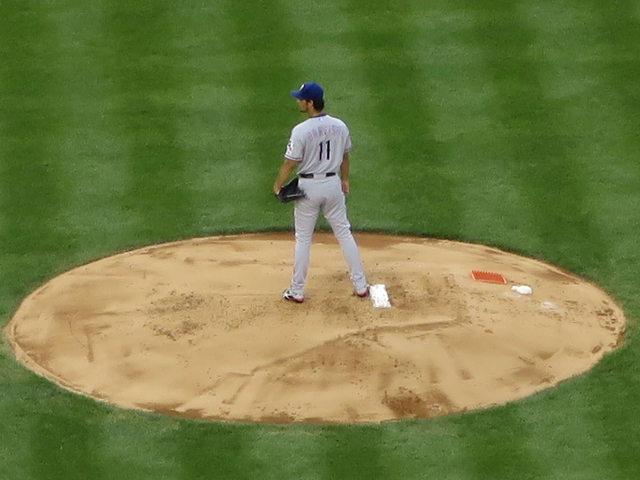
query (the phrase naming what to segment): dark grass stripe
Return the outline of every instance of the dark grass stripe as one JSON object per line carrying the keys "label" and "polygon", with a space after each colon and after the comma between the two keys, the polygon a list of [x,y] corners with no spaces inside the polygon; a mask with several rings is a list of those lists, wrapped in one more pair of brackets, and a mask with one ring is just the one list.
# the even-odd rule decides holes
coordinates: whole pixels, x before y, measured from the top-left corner
{"label": "dark grass stripe", "polygon": [[606,174],[601,177],[601,182],[609,182],[603,188],[608,196],[602,200],[601,222],[612,236],[615,254],[611,275],[616,282],[617,296],[628,300],[626,307],[629,313],[636,318],[640,318],[640,294],[637,284],[637,266],[640,262],[640,165],[637,155],[640,150],[640,84],[637,80],[640,76],[640,23],[637,4],[627,1],[620,1],[601,3],[592,1],[587,4],[592,12],[593,26],[588,33],[602,53],[598,61],[590,65],[593,75],[601,80],[598,94],[608,100],[607,110],[612,113],[612,118],[604,117],[603,122],[604,126],[595,132],[597,136],[606,135],[601,162],[606,165]]}
{"label": "dark grass stripe", "polygon": [[323,454],[323,436],[322,427],[315,425],[261,425],[257,430],[256,434],[252,442],[252,450],[245,450],[245,455],[251,458],[253,462],[260,465],[260,475],[264,480],[288,478],[315,480],[322,478],[325,461]]}
{"label": "dark grass stripe", "polygon": [[297,88],[305,80],[292,64],[289,58],[291,50],[295,49],[297,41],[296,37],[297,25],[287,21],[287,13],[278,2],[271,0],[260,0],[252,4],[250,8],[245,4],[229,1],[224,3],[224,11],[230,20],[231,28],[226,33],[229,53],[244,60],[238,70],[230,72],[227,78],[229,83],[244,90],[246,94],[244,100],[238,104],[242,111],[241,121],[250,128],[251,136],[248,140],[252,148],[251,157],[244,160],[270,170],[275,160],[277,167],[282,159],[288,138],[291,120],[301,121],[305,118],[299,113],[294,99],[289,95],[290,91]]}
{"label": "dark grass stripe", "polygon": [[518,403],[476,414],[473,418],[461,417],[458,430],[459,442],[465,453],[465,461],[466,467],[471,473],[470,478],[479,479],[532,479],[545,478],[549,474],[547,466],[540,463],[537,459],[535,452],[535,445],[531,444],[529,437],[529,429],[526,421],[520,416]]}
{"label": "dark grass stripe", "polygon": [[[516,2],[474,2],[465,4],[465,8],[476,15],[476,26],[471,33],[474,40],[482,49],[495,90],[499,92],[496,134],[511,147],[507,150],[512,164],[508,166],[514,173],[518,186],[533,207],[523,222],[531,221],[538,236],[537,254],[585,274],[601,271],[608,265],[609,246],[587,206],[590,193],[585,175],[575,154],[579,137],[564,121],[562,108],[549,98],[538,73],[539,65],[530,55],[530,47],[535,44],[536,38],[521,17]],[[473,478],[545,478],[549,466],[541,462],[534,443],[532,445],[527,421],[520,414],[520,404],[515,404],[477,415],[472,422],[461,424],[461,440],[468,436],[469,465],[473,466]]]}
{"label": "dark grass stripe", "polygon": [[533,4],[526,8],[529,21],[541,41],[532,48],[534,56],[543,58],[543,77],[553,85],[553,95],[563,106],[564,123],[572,126],[578,140],[575,153],[589,187],[589,194],[585,199],[585,208],[590,212],[600,231],[606,232],[609,251],[607,256],[608,268],[598,272],[594,278],[620,301],[625,301],[627,313],[637,317],[638,294],[635,277],[640,249],[640,220],[636,213],[640,208],[640,164],[637,159],[639,144],[637,111],[628,109],[638,97],[638,86],[624,81],[628,72],[638,68],[636,59],[638,26],[632,19],[628,4],[613,9],[621,8],[616,18],[609,3],[584,9],[576,22],[576,12],[566,5],[544,6]]}
{"label": "dark grass stripe", "polygon": [[79,478],[90,478],[94,479],[109,478],[108,470],[100,460],[101,431],[99,417],[96,413],[98,409],[92,408],[90,412],[81,412],[76,409],[70,410],[64,405],[58,405],[59,408],[51,408],[55,402],[49,402],[47,411],[42,411],[32,417],[35,422],[31,428],[30,443],[31,458],[29,471],[33,480],[65,480]]}
{"label": "dark grass stripe", "polygon": [[123,143],[114,126],[113,109],[114,97],[110,91],[112,75],[105,66],[105,49],[109,51],[102,29],[104,14],[99,3],[80,5],[67,2],[63,5],[57,3],[50,16],[57,32],[60,54],[56,60],[59,77],[58,86],[59,114],[62,119],[58,139],[61,149],[60,170],[68,187],[63,203],[59,206],[58,225],[75,238],[78,248],[74,253],[74,264],[83,263],[112,251],[124,249],[128,246],[132,223],[138,219],[131,213],[127,214],[121,208],[120,201],[127,188],[128,173],[123,166],[129,147]]}
{"label": "dark grass stripe", "polygon": [[[639,130],[640,120],[638,113],[640,109],[640,86],[637,81],[640,76],[640,64],[638,60],[640,53],[640,45],[638,41],[640,37],[640,25],[637,2],[626,0],[617,0],[610,2],[599,2],[595,0],[585,1],[585,7],[589,8],[595,21],[596,29],[591,31],[594,36],[593,40],[598,43],[606,49],[603,59],[603,72],[607,78],[607,86],[613,89],[620,102],[622,108],[621,129],[627,135],[630,142],[637,144],[640,140]],[[640,174],[640,164],[636,164],[635,172]]]}
{"label": "dark grass stripe", "polygon": [[288,91],[297,86],[299,80],[289,65],[288,50],[295,40],[278,2],[261,1],[249,5],[236,2],[220,2],[204,5],[186,5],[177,10],[174,28],[181,32],[175,47],[180,52],[184,81],[182,97],[177,100],[184,111],[178,122],[178,139],[185,156],[185,177],[191,184],[194,219],[200,234],[290,227],[290,216],[284,213],[271,194],[271,186],[281,162],[290,128],[300,118]]}
{"label": "dark grass stripe", "polygon": [[125,411],[115,408],[109,408],[106,413],[101,419],[101,443],[99,449],[99,460],[108,474],[107,478],[116,478],[120,480],[154,479],[165,480],[182,478],[180,468],[174,454],[175,446],[166,438],[180,428],[177,419],[164,417],[160,415],[142,413],[133,411]]}
{"label": "dark grass stripe", "polygon": [[112,80],[115,99],[114,123],[121,124],[116,139],[128,148],[127,157],[121,162],[130,179],[126,194],[122,197],[122,208],[126,213],[133,212],[139,219],[136,235],[144,242],[181,237],[191,230],[194,222],[192,215],[190,186],[185,181],[185,153],[178,142],[176,123],[185,113],[176,105],[175,97],[181,97],[184,84],[188,82],[182,69],[182,52],[173,46],[180,34],[179,26],[174,23],[176,3],[168,2],[132,2],[121,0],[107,3],[104,26],[108,56],[105,75]]}
{"label": "dark grass stripe", "polygon": [[432,126],[435,138],[443,145],[446,156],[443,160],[443,169],[451,180],[452,193],[463,210],[459,226],[461,238],[478,242],[503,245],[516,245],[525,250],[527,246],[527,231],[521,220],[527,208],[507,166],[506,153],[510,148],[505,140],[498,135],[490,119],[495,111],[496,92],[486,69],[486,64],[475,42],[468,33],[474,26],[474,13],[464,9],[452,9],[445,5],[433,4],[430,9],[416,10],[413,14],[415,25],[421,25],[415,54],[429,83],[428,96],[434,119]]}
{"label": "dark grass stripe", "polygon": [[0,299],[18,298],[61,265],[63,259],[74,246],[73,240],[57,223],[59,209],[65,198],[67,186],[60,177],[59,164],[64,161],[59,144],[60,124],[63,120],[59,107],[57,58],[60,54],[55,28],[48,17],[48,9],[36,2],[20,1],[3,4],[0,14],[2,21],[0,48],[0,113],[0,246]]}
{"label": "dark grass stripe", "polygon": [[[640,25],[634,20],[633,7],[627,2],[601,3],[593,2],[585,6],[579,22],[573,22],[574,11],[557,8],[540,15],[540,9],[533,9],[530,15],[548,40],[544,50],[556,53],[548,68],[560,78],[569,76],[565,69],[570,68],[579,78],[569,83],[574,89],[564,88],[562,94],[574,125],[579,125],[582,131],[581,160],[584,169],[589,172],[593,191],[590,197],[590,209],[601,230],[606,231],[609,244],[608,269],[598,269],[599,282],[621,302],[631,323],[622,350],[608,356],[571,393],[582,398],[581,408],[574,413],[577,420],[592,436],[588,468],[592,478],[638,478],[637,455],[633,455],[636,418],[638,372],[637,319],[640,311],[637,278],[638,253],[640,249],[640,225],[637,214],[640,208],[640,165],[637,158],[639,145],[637,109],[633,108],[639,97],[638,84],[629,81],[629,73],[638,70],[637,57]],[[553,21],[556,17],[560,25],[554,27]]]}
{"label": "dark grass stripe", "polygon": [[180,470],[179,478],[186,480],[209,479],[252,479],[257,477],[264,478],[260,471],[262,466],[252,458],[251,454],[253,438],[259,429],[250,425],[218,424],[212,424],[188,422],[181,422],[179,429],[174,433],[168,435],[166,440],[176,448],[174,454]]}
{"label": "dark grass stripe", "polygon": [[29,446],[30,422],[34,416],[32,403],[35,386],[33,374],[18,366],[7,356],[1,354],[2,368],[0,372],[0,439],[0,478],[22,479],[31,476],[28,472],[32,459]]}
{"label": "dark grass stripe", "polygon": [[380,459],[377,463],[381,465],[387,478],[417,479],[428,478],[438,479],[451,478],[465,478],[466,468],[464,457],[465,451],[458,438],[456,426],[445,419],[407,421],[385,424],[379,427],[384,432],[380,439]]}
{"label": "dark grass stripe", "polygon": [[476,26],[472,34],[486,59],[488,71],[500,96],[497,105],[497,120],[496,131],[506,136],[510,145],[510,167],[515,173],[519,187],[533,207],[528,218],[523,218],[523,222],[531,221],[538,233],[537,254],[582,274],[591,274],[599,269],[606,269],[609,252],[608,244],[593,217],[586,207],[586,198],[591,195],[575,152],[579,138],[563,120],[562,108],[546,95],[538,73],[539,66],[529,53],[530,46],[535,44],[536,38],[521,17],[516,2],[466,2],[465,7],[476,15]]}
{"label": "dark grass stripe", "polygon": [[514,411],[509,405],[505,414],[502,408],[495,408],[487,412],[467,413],[453,416],[385,425],[387,432],[385,436],[389,446],[387,450],[393,460],[393,474],[387,478],[421,479],[425,478],[446,479],[450,478],[471,479],[499,479],[566,478],[553,476],[553,465],[543,463],[540,458],[538,445],[531,441],[532,422],[522,412],[520,406]]}
{"label": "dark grass stripe", "polygon": [[392,478],[390,469],[393,465],[388,448],[384,441],[385,428],[376,426],[353,426],[349,427],[326,427],[323,432],[325,450],[322,455],[324,467],[322,478],[327,480],[339,478],[358,479],[375,479]]}
{"label": "dark grass stripe", "polygon": [[[307,118],[298,109],[294,99],[289,96],[289,91],[298,88],[303,82],[315,81],[324,87],[325,110],[328,114],[342,119],[349,126],[354,146],[350,156],[351,169],[350,174],[351,193],[348,198],[350,219],[354,229],[367,228],[366,212],[371,212],[371,205],[377,205],[379,197],[386,198],[385,193],[375,188],[364,178],[368,171],[371,176],[375,168],[371,152],[379,153],[370,136],[368,95],[363,85],[360,59],[348,41],[352,26],[341,3],[331,1],[325,2],[302,3],[289,1],[284,12],[293,36],[293,42],[288,45],[287,55],[292,71],[285,91],[278,94],[280,111],[287,112],[279,136],[287,138],[292,127]],[[328,224],[321,215],[316,228],[330,232]],[[281,161],[283,142],[278,140],[277,161]],[[300,19],[313,19],[302,23]],[[290,225],[290,214],[287,218]]]}
{"label": "dark grass stripe", "polygon": [[[297,2],[288,2],[288,19],[297,26],[296,43],[290,50],[289,55],[298,73],[299,82],[312,80],[321,84],[325,91],[326,112],[345,121],[349,128],[354,146],[350,155],[350,179],[351,191],[348,198],[349,218],[355,230],[395,228],[394,207],[388,201],[388,193],[379,185],[390,177],[391,164],[384,157],[384,148],[375,124],[370,121],[374,114],[375,106],[371,100],[370,84],[362,67],[366,54],[351,43],[360,20],[352,16],[349,9],[340,2],[331,0],[324,2],[303,3]],[[325,220],[320,218],[318,228],[331,230]],[[305,22],[303,26],[299,24],[299,19],[314,19]],[[295,121],[303,118],[298,116]]]}
{"label": "dark grass stripe", "polygon": [[261,0],[250,5],[232,1],[224,2],[222,8],[228,20],[228,29],[225,33],[229,56],[243,60],[235,70],[229,71],[224,81],[243,92],[243,98],[237,100],[238,115],[236,120],[238,129],[244,132],[244,137],[234,139],[246,148],[243,159],[231,158],[232,163],[242,162],[246,167],[230,182],[236,182],[245,194],[245,198],[233,198],[236,208],[243,209],[242,205],[249,202],[247,216],[253,218],[249,221],[261,229],[268,227],[268,222],[275,226],[290,228],[291,218],[288,208],[277,204],[271,193],[271,188],[281,164],[291,128],[304,119],[289,92],[306,80],[290,61],[290,52],[295,49],[298,41],[296,37],[297,25],[289,21],[287,14],[279,1]]}
{"label": "dark grass stripe", "polygon": [[376,205],[379,215],[392,219],[397,230],[409,229],[436,236],[456,236],[460,230],[461,206],[454,195],[452,182],[447,176],[445,164],[448,153],[445,145],[435,139],[432,129],[435,120],[429,106],[429,87],[411,51],[415,43],[416,29],[411,23],[412,17],[409,4],[364,3],[352,0],[347,5],[349,19],[354,29],[354,34],[345,38],[359,58],[373,107],[370,122],[381,139],[383,146],[365,180],[368,189],[385,191],[387,196],[380,205]]}
{"label": "dark grass stripe", "polygon": [[[609,4],[584,9],[579,15],[568,5],[542,5],[533,3],[525,9],[528,20],[540,40],[532,49],[532,54],[545,60],[541,63],[542,76],[551,84],[554,97],[563,107],[564,124],[571,125],[579,140],[575,153],[589,188],[589,194],[585,199],[585,206],[608,243],[607,267],[588,274],[621,303],[630,318],[638,318],[640,301],[636,279],[640,248],[640,219],[637,214],[640,209],[640,164],[637,158],[639,144],[637,112],[628,110],[628,106],[639,95],[637,86],[623,81],[627,71],[636,68],[638,25],[632,21],[628,3],[621,8],[616,19]],[[627,335],[628,341],[638,332],[634,327]]]}
{"label": "dark grass stripe", "polygon": [[[618,280],[620,293],[628,300],[627,311],[637,317],[640,313],[637,277],[639,254],[640,221],[637,215],[640,204],[640,163],[637,158],[640,147],[640,86],[637,80],[640,73],[640,25],[636,3],[627,1],[601,2],[591,1],[585,5],[590,9],[594,27],[589,32],[603,53],[599,62],[593,66],[593,74],[603,79],[602,86],[611,102],[609,106],[617,115],[609,125],[612,149],[609,170],[619,183],[608,188],[614,200],[607,210],[620,216],[602,219],[611,231],[616,233],[616,270],[611,274]],[[637,343],[637,322],[633,322],[631,335],[627,335],[628,344],[620,351],[610,355],[597,366],[593,373],[598,380],[598,387],[586,389],[585,393],[592,407],[586,411],[587,419],[606,445],[606,477],[615,479],[640,478],[640,456],[636,455],[640,444],[637,428],[637,407],[640,403],[640,355]]]}
{"label": "dark grass stripe", "polygon": [[87,398],[82,398],[63,390],[17,366],[4,369],[11,370],[11,383],[2,385],[0,397],[1,438],[0,447],[0,478],[15,479],[49,479],[104,478],[105,470],[101,455],[102,440],[101,429],[105,413],[108,409]]}
{"label": "dark grass stripe", "polygon": [[[591,422],[585,420],[585,413],[593,407],[583,392],[584,387],[588,385],[588,381],[583,377],[574,380],[548,391],[542,392],[531,398],[518,403],[518,416],[526,426],[526,438],[528,454],[540,465],[541,474],[539,478],[570,479],[593,479],[610,478],[606,472],[607,462],[603,460],[607,449],[598,429],[593,428]],[[544,402],[544,412],[540,408],[540,402]]]}
{"label": "dark grass stripe", "polygon": [[593,373],[593,377],[597,379],[597,385],[589,384],[583,392],[588,401],[589,407],[583,412],[582,419],[596,434],[605,451],[597,468],[603,469],[607,479],[620,479],[640,478],[640,457],[637,453],[640,446],[640,438],[638,432],[637,409],[640,404],[640,391],[638,387],[640,380],[640,355],[635,347],[625,347],[620,351],[610,355],[599,364]]}

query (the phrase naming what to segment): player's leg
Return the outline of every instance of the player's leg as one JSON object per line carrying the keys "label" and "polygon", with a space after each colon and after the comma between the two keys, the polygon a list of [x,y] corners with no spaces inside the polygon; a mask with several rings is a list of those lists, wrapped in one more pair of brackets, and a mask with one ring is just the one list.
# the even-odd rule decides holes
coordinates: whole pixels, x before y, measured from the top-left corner
{"label": "player's leg", "polygon": [[348,220],[347,215],[345,197],[341,190],[341,184],[339,178],[335,177],[331,184],[325,201],[323,205],[323,213],[341,247],[345,259],[348,265],[351,282],[354,286],[356,293],[361,294],[366,293],[368,287],[357,245],[351,231],[351,226]]}
{"label": "player's leg", "polygon": [[294,209],[295,242],[294,253],[293,275],[289,290],[295,295],[302,296],[304,292],[310,257],[310,250],[312,239],[320,208],[318,199],[313,185],[307,184],[304,189],[307,198],[296,201]]}

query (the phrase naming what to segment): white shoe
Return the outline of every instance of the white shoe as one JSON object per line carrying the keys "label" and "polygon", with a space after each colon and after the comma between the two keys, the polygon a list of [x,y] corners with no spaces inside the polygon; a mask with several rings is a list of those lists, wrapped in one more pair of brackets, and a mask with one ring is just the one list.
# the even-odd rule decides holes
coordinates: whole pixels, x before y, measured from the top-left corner
{"label": "white shoe", "polygon": [[283,292],[282,296],[284,299],[298,303],[302,303],[304,301],[304,297],[301,295],[296,295],[291,292],[289,288]]}

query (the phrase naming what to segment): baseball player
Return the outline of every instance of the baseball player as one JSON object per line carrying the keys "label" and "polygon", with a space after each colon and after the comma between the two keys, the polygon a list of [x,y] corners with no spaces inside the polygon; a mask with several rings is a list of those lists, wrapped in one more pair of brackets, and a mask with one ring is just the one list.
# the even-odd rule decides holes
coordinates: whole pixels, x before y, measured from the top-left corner
{"label": "baseball player", "polygon": [[301,112],[306,113],[309,118],[293,128],[286,150],[285,158],[273,187],[276,196],[296,167],[300,186],[307,196],[295,202],[294,213],[295,241],[293,275],[290,286],[283,294],[284,299],[299,303],[304,302],[304,290],[308,268],[311,242],[319,212],[322,211],[341,247],[345,259],[348,265],[351,281],[358,296],[365,297],[369,294],[369,286],[366,280],[357,245],[351,233],[351,227],[347,217],[345,196],[349,191],[349,151],[352,146],[348,128],[343,121],[324,113],[323,89],[317,83],[306,83],[290,94],[297,100]]}

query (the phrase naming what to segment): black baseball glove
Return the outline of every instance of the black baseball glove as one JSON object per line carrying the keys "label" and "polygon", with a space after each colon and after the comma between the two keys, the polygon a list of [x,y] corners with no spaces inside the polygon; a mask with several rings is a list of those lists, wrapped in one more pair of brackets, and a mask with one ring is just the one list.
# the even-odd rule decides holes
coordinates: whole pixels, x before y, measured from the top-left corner
{"label": "black baseball glove", "polygon": [[296,177],[280,189],[279,193],[275,195],[278,200],[282,203],[286,203],[304,198],[305,196],[304,192],[299,188],[298,182],[298,178]]}

